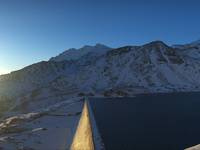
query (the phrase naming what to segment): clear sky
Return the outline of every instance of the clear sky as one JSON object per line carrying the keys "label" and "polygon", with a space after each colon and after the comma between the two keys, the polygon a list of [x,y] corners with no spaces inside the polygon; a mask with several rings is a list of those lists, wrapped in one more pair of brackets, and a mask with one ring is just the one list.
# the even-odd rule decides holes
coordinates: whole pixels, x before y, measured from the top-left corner
{"label": "clear sky", "polygon": [[137,45],[156,40],[162,40],[168,44],[185,43],[200,39],[200,0],[0,0],[0,74],[15,70],[36,62],[43,60],[48,60],[49,58],[58,54],[66,49],[73,47],[78,48],[84,45],[93,45],[96,43],[102,43],[109,46],[114,47],[126,45]]}

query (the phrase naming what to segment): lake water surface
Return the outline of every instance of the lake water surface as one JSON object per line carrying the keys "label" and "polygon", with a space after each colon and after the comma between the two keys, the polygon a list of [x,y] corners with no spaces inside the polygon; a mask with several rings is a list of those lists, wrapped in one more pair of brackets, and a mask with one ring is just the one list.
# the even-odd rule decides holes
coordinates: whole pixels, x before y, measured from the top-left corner
{"label": "lake water surface", "polygon": [[107,150],[182,150],[186,148],[190,147],[194,145],[200,144],[200,93],[178,93],[174,94],[161,94],[143,95],[139,95],[134,98],[94,98],[89,100],[90,104],[94,114],[96,122],[104,143]]}

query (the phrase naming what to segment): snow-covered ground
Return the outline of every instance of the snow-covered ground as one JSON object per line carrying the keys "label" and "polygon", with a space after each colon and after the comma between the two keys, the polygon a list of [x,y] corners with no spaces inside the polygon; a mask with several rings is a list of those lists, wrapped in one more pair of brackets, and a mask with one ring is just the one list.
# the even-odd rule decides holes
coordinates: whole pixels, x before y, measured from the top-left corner
{"label": "snow-covered ground", "polygon": [[36,113],[31,113],[15,116],[3,121],[0,125],[0,149],[11,150],[47,150],[45,149],[52,150],[64,150],[68,149],[70,145],[79,120],[83,105],[83,102],[78,99],[68,100],[61,103],[55,105],[46,110]]}

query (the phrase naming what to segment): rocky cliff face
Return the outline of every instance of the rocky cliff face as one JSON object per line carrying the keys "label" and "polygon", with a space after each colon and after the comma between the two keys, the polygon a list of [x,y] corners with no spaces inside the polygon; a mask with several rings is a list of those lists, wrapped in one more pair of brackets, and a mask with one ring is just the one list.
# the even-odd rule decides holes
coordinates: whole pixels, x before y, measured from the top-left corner
{"label": "rocky cliff face", "polygon": [[130,94],[148,92],[162,92],[185,91],[200,91],[200,48],[199,43],[194,43],[185,45],[173,46],[171,47],[160,41],[155,41],[141,46],[128,46],[112,49],[102,45],[88,46],[79,49],[80,55],[76,52],[78,57],[72,57],[71,52],[66,52],[46,62],[40,62],[27,67],[21,70],[5,75],[0,76],[0,99],[8,99],[13,102],[11,108],[16,110],[20,106],[24,106],[24,111],[38,109],[38,106],[44,107],[66,98],[64,96],[74,96],[88,94],[90,95],[110,93]]}

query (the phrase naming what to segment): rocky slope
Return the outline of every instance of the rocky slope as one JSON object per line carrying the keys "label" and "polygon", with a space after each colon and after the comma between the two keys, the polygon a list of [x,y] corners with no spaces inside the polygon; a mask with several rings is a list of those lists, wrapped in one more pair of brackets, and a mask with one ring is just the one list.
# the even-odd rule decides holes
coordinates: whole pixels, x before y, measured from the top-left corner
{"label": "rocky slope", "polygon": [[[183,45],[173,46],[171,47],[160,41],[156,41],[140,46],[128,46],[112,49],[100,44],[93,46],[86,46],[78,50],[70,50],[63,53],[58,56],[53,58],[46,62],[40,62],[9,74],[0,76],[0,100],[3,106],[4,106],[10,110],[27,112],[35,110],[40,106],[40,108],[44,108],[59,101],[63,100],[70,96],[80,96],[85,94],[92,95],[104,95],[108,96],[113,94],[122,95],[149,92],[162,92],[185,91],[196,91],[200,90],[200,49],[199,42]],[[9,100],[9,104],[5,103]]]}

